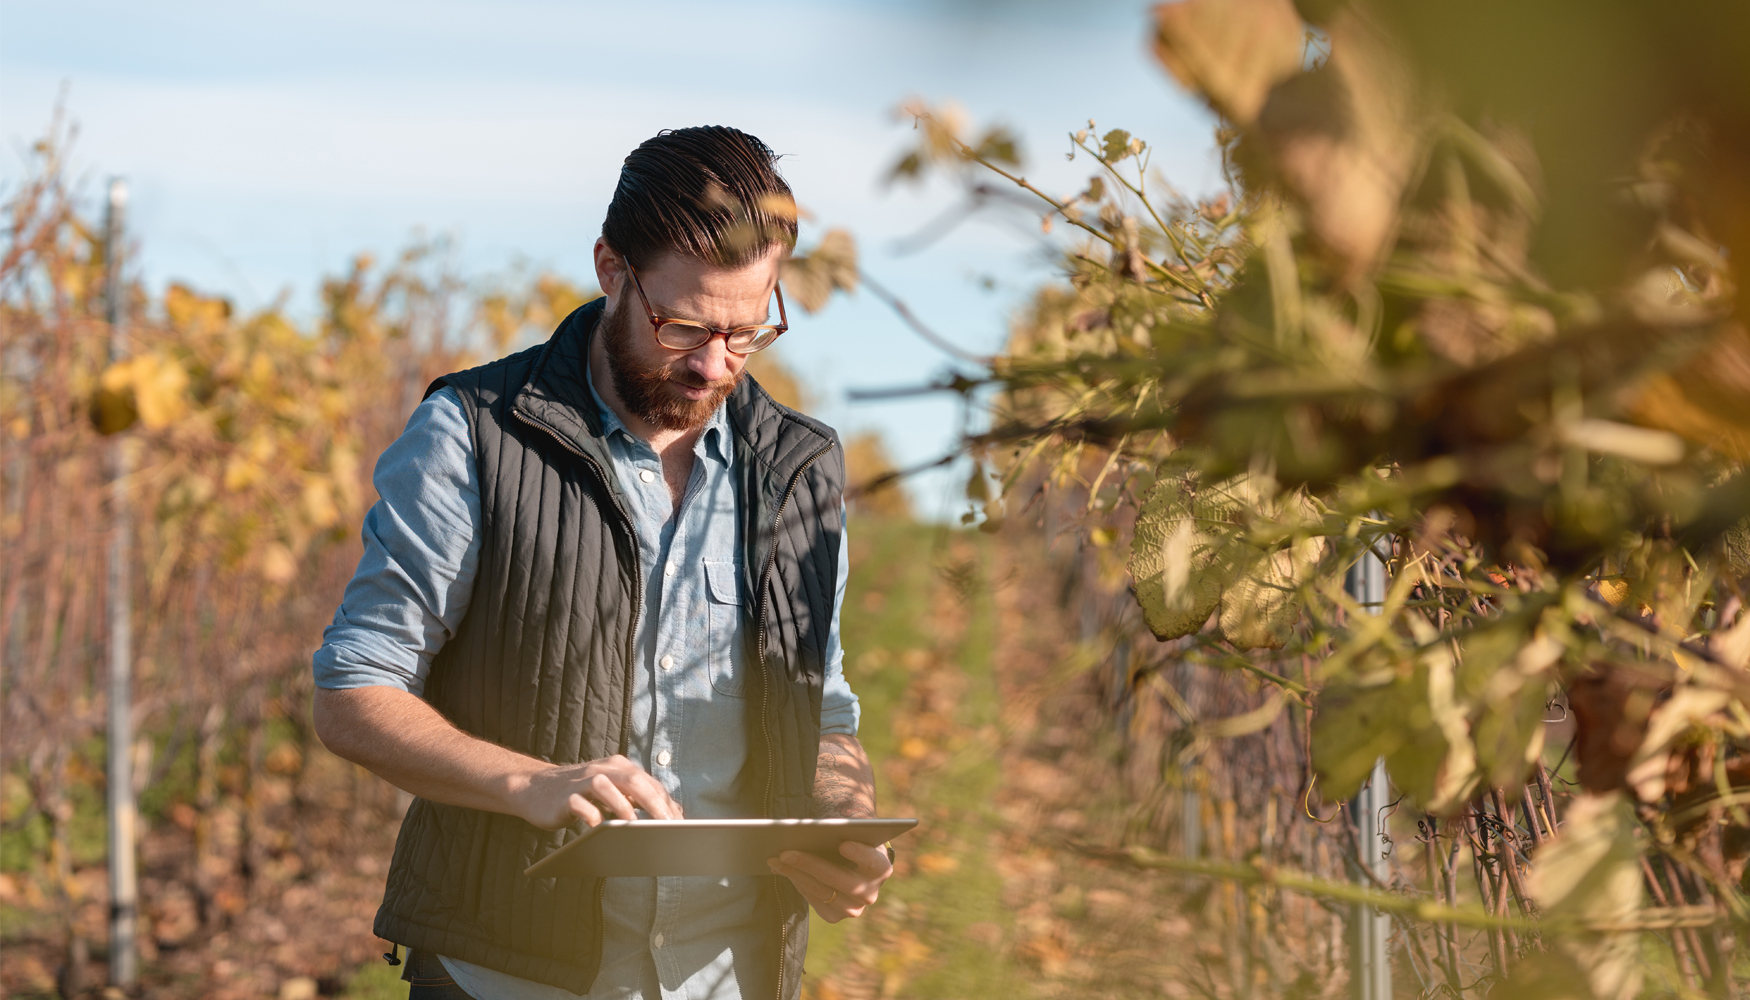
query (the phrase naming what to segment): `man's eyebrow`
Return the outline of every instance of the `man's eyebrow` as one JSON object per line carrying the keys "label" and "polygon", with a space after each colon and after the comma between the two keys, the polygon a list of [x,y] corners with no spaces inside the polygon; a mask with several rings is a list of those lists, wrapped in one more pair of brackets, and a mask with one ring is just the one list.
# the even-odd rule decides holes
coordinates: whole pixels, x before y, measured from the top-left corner
{"label": "man's eyebrow", "polygon": [[670,307],[652,300],[650,308],[659,318],[672,321],[683,321],[715,329],[733,329],[750,326],[767,325],[772,313],[772,293],[768,292],[761,318],[755,321],[735,324],[722,328],[712,327],[703,321],[692,317],[680,315],[670,310]]}

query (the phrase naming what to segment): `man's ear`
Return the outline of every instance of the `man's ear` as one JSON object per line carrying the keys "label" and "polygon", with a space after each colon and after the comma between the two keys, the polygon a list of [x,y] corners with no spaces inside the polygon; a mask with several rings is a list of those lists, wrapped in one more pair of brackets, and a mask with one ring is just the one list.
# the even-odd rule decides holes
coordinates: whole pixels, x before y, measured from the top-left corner
{"label": "man's ear", "polygon": [[598,287],[612,300],[619,295],[621,285],[625,280],[625,270],[623,260],[607,243],[604,238],[597,238],[593,248],[593,255]]}

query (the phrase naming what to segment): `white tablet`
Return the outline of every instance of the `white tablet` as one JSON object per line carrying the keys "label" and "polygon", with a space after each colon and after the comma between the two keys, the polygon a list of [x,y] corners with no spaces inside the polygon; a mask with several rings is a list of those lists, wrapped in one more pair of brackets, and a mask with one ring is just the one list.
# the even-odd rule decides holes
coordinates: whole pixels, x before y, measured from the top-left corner
{"label": "white tablet", "polygon": [[838,849],[844,840],[879,846],[917,826],[917,819],[833,819],[609,820],[589,829],[525,870],[532,877],[705,876],[763,875],[772,873],[765,861],[787,850],[806,851],[848,866]]}

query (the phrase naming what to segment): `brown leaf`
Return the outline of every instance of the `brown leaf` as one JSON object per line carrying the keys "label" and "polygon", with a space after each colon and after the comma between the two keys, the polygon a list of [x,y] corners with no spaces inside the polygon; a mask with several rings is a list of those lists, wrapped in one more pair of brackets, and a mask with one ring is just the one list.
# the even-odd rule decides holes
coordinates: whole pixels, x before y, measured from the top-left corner
{"label": "brown leaf", "polygon": [[854,292],[858,284],[859,275],[855,240],[847,230],[834,229],[827,232],[811,252],[789,258],[784,264],[783,275],[784,284],[794,302],[810,313],[823,309],[834,291]]}
{"label": "brown leaf", "polygon": [[1750,459],[1750,332],[1735,324],[1722,331],[1718,338],[1681,369],[1649,380],[1630,409],[1637,420],[1673,433],[1741,460]]}
{"label": "brown leaf", "polygon": [[1349,6],[1331,22],[1331,58],[1319,69],[1290,77],[1270,93],[1247,137],[1248,160],[1280,180],[1305,208],[1307,225],[1321,243],[1347,263],[1346,275],[1351,281],[1381,258],[1395,230],[1400,199],[1422,155],[1422,129],[1417,122],[1428,117],[1418,103],[1414,78],[1391,42],[1379,28]]}
{"label": "brown leaf", "polygon": [[1272,87],[1302,69],[1305,26],[1290,0],[1184,0],[1155,7],[1154,53],[1181,84],[1204,97],[1214,110],[1237,125],[1249,125],[1256,117]]}
{"label": "brown leaf", "polygon": [[1575,757],[1579,783],[1588,790],[1603,792],[1623,787],[1634,755],[1644,741],[1654,700],[1652,691],[1627,669],[1609,663],[1596,665],[1593,671],[1574,680],[1568,690],[1570,707],[1575,717]]}

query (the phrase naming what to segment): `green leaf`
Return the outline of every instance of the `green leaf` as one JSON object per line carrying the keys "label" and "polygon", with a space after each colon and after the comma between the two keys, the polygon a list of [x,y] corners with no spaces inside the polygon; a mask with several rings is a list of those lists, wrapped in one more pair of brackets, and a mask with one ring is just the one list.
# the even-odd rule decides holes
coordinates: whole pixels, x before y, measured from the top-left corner
{"label": "green leaf", "polygon": [[1223,580],[1213,570],[1229,529],[1227,522],[1234,509],[1217,490],[1200,489],[1194,475],[1163,470],[1138,512],[1129,565],[1135,584],[1135,594],[1149,628],[1163,641],[1197,632],[1217,609]]}
{"label": "green leaf", "polygon": [[1463,706],[1455,700],[1451,654],[1443,645],[1425,653],[1408,674],[1393,672],[1383,647],[1377,649],[1353,676],[1370,679],[1333,681],[1322,691],[1313,725],[1313,764],[1325,781],[1321,791],[1327,799],[1348,797],[1366,780],[1375,760],[1383,755],[1393,783],[1426,811],[1449,815],[1469,800],[1479,784],[1476,761]]}
{"label": "green leaf", "polygon": [[1120,129],[1112,129],[1103,138],[1102,159],[1109,163],[1116,163],[1131,154],[1130,144],[1132,136],[1127,131]]}
{"label": "green leaf", "polygon": [[903,157],[889,170],[887,178],[889,182],[901,179],[917,180],[922,172],[923,162],[921,156],[916,152],[910,152]]}
{"label": "green leaf", "polygon": [[999,127],[989,130],[974,146],[975,154],[986,161],[1011,165],[1019,165],[1020,159],[1017,140],[1008,130]]}
{"label": "green leaf", "polygon": [[1430,720],[1425,701],[1409,679],[1395,679],[1385,683],[1368,685],[1330,684],[1321,692],[1313,725],[1312,742],[1313,766],[1321,777],[1320,794],[1328,801],[1351,798],[1368,778],[1378,758],[1396,754],[1410,742],[1412,730],[1425,727]]}
{"label": "green leaf", "polygon": [[[1223,591],[1219,624],[1224,637],[1238,650],[1283,648],[1288,642],[1300,617],[1301,599],[1297,591],[1327,550],[1324,538],[1312,535],[1267,553],[1253,547],[1254,537],[1242,548],[1237,546],[1231,558],[1233,582]],[[1266,528],[1266,540],[1279,525],[1316,522],[1319,516],[1304,493],[1297,491],[1280,497],[1269,495],[1275,484],[1257,477],[1241,477],[1231,481],[1235,499],[1247,514],[1253,528]]]}

